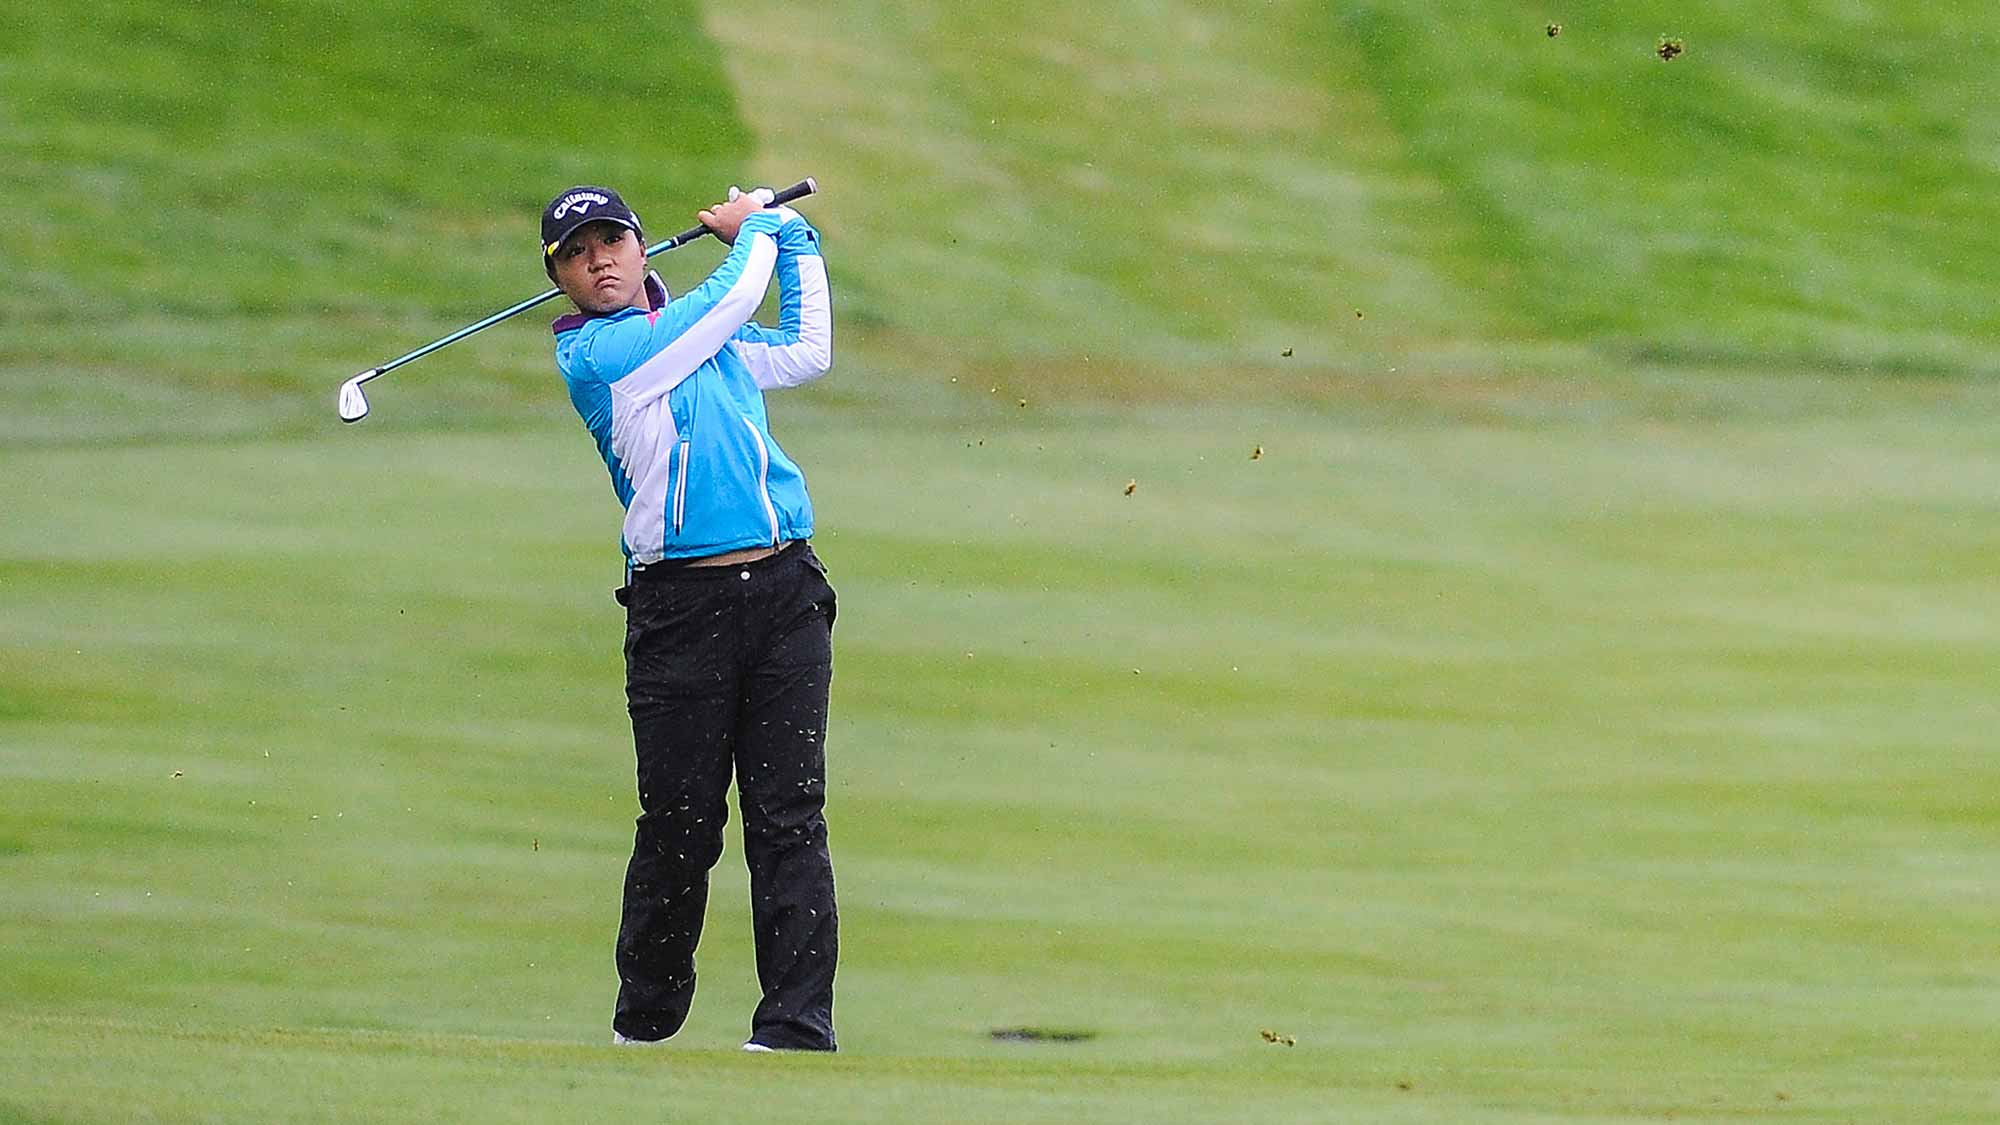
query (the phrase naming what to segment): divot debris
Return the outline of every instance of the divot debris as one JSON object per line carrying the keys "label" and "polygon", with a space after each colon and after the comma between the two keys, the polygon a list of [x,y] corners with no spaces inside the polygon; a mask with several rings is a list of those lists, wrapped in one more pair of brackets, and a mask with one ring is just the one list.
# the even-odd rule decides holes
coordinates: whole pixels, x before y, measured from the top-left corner
{"label": "divot debris", "polygon": [[1095,1038],[1097,1033],[1091,1030],[1078,1028],[1028,1027],[994,1028],[988,1034],[994,1041],[1011,1042],[1053,1042],[1070,1043],[1086,1041]]}

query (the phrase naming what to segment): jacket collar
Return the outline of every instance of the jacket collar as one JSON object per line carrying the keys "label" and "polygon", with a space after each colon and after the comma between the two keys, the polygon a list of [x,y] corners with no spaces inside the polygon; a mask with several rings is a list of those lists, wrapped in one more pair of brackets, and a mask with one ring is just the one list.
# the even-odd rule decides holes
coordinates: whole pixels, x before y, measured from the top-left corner
{"label": "jacket collar", "polygon": [[[557,335],[573,330],[600,316],[614,316],[627,310],[616,310],[610,313],[598,314],[575,312],[558,317],[552,323],[552,332]],[[644,289],[652,310],[658,311],[668,303],[669,293],[656,272],[649,271],[644,280]]]}

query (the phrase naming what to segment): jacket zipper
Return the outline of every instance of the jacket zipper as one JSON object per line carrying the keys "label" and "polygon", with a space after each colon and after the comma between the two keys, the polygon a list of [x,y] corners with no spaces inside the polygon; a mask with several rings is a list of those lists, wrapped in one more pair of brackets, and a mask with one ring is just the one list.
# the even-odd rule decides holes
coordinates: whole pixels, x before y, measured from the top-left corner
{"label": "jacket zipper", "polygon": [[779,527],[777,514],[769,495],[768,484],[769,453],[765,443],[755,424],[745,416],[741,419],[752,435],[760,454],[760,467],[758,483],[759,494],[769,521],[771,532],[771,544],[775,547],[779,540]]}
{"label": "jacket zipper", "polygon": [[679,443],[679,470],[674,491],[672,520],[674,533],[678,536],[683,525],[686,489],[689,472],[689,457],[691,441],[685,439]]}

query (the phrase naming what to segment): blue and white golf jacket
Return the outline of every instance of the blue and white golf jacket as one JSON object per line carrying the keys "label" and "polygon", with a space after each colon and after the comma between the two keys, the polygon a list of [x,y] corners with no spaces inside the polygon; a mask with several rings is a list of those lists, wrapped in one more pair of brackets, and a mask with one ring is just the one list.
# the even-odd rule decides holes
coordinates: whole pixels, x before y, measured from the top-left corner
{"label": "blue and white golf jacket", "polygon": [[[629,565],[705,556],[812,536],[813,516],[803,474],[770,436],[762,390],[799,385],[823,375],[831,365],[830,295],[817,233],[794,209],[779,206],[748,215],[728,256],[701,285],[670,302],[656,274],[645,279],[653,312],[632,308],[600,316],[573,314],[555,320],[555,357],[573,405],[593,436],[626,514],[621,544]],[[780,286],[779,325],[774,329],[751,322],[775,272]]]}

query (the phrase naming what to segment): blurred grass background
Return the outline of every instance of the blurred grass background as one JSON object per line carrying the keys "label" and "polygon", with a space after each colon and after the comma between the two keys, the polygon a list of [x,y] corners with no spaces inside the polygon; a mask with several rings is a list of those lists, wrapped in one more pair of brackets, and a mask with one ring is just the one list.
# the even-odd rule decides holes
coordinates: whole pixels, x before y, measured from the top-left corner
{"label": "blurred grass background", "polygon": [[[0,298],[8,438],[31,441],[42,419],[205,432],[319,425],[324,386],[543,287],[531,250],[533,214],[557,184],[615,181],[660,231],[676,227],[724,181],[819,175],[832,193],[816,214],[841,245],[843,341],[871,366],[863,397],[939,406],[939,374],[1005,380],[1045,395],[1119,401],[1322,401],[1353,380],[1654,370],[1981,377],[1993,373],[1996,164],[1984,114],[1999,18],[1975,3],[1897,12],[1818,2],[1764,6],[1575,3],[1547,18],[1506,6],[1279,2],[1245,14],[1174,4],[1000,9],[831,3],[805,11],[747,5],[616,10],[630,50],[616,66],[553,34],[535,8],[406,6],[391,15],[294,2],[201,8],[99,1],[57,21],[20,7],[1,17],[0,198],[17,218],[0,235],[15,281]],[[452,379],[414,369],[397,378],[428,424],[547,418],[543,365],[519,326],[457,346]],[[677,285],[702,275],[700,253],[663,263]],[[1670,64],[1651,53],[1669,31],[1690,48]]]}
{"label": "blurred grass background", "polygon": [[[0,1120],[538,1120],[670,1112],[701,1120],[1987,1120],[2000,1110],[1993,671],[1998,510],[1989,52],[2000,18],[1982,7],[1290,3],[1220,11],[1195,5],[610,5],[586,36],[535,6],[101,3],[0,12],[0,603]],[[541,288],[533,214],[569,182],[614,183],[661,234],[728,184],[810,175],[837,292],[838,370],[772,402],[778,435],[810,472],[841,610],[831,804],[845,924],[840,1057],[753,1068],[733,1053],[754,995],[742,878],[724,861],[690,1029],[664,1056],[604,1048],[615,896],[634,809],[618,667],[616,505],[551,373],[538,310],[371,385],[375,416],[342,429],[330,409],[340,380]],[[1019,1024],[1095,1031],[1073,1047],[995,1044],[988,1031]],[[716,260],[696,246],[660,262],[677,290]]]}

